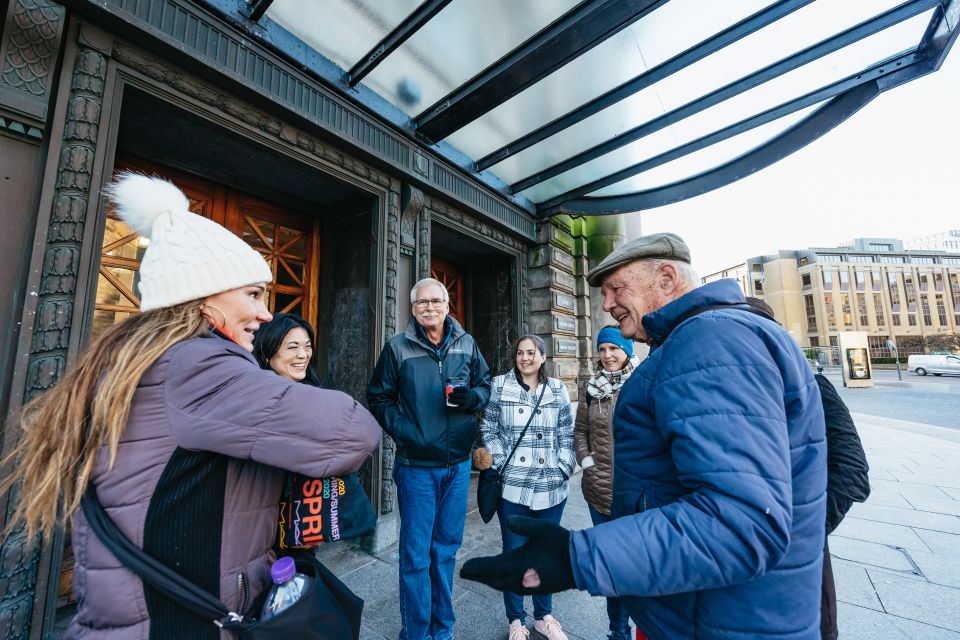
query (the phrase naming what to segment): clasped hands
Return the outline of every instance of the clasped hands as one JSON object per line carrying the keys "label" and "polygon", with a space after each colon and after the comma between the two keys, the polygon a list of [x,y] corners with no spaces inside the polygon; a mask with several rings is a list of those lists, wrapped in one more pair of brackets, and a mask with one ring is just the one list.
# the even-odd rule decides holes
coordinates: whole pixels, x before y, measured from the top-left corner
{"label": "clasped hands", "polygon": [[507,525],[510,530],[528,538],[527,542],[519,547],[496,556],[475,558],[464,563],[460,573],[462,578],[483,583],[495,589],[526,595],[555,593],[576,587],[573,575],[570,554],[570,531],[556,524],[533,518],[521,516],[513,516],[507,519]]}

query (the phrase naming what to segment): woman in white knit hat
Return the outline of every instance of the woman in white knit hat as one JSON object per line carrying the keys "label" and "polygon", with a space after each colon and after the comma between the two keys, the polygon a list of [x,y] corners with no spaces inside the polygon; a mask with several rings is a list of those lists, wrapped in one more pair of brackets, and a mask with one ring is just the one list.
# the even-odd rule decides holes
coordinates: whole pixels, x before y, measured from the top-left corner
{"label": "woman in white knit hat", "polygon": [[188,200],[174,185],[156,178],[127,173],[119,178],[110,192],[120,218],[151,241],[140,267],[141,313],[107,330],[88,347],[80,360],[55,388],[21,409],[22,439],[12,457],[18,465],[5,487],[20,482],[19,499],[9,526],[25,525],[29,537],[54,530],[72,516],[72,539],[75,558],[74,587],[79,606],[66,638],[110,637],[115,640],[168,638],[182,640],[232,637],[163,596],[123,568],[92,531],[78,506],[88,485],[93,485],[110,518],[134,544],[221,600],[230,610],[243,613],[269,584],[282,468],[318,478],[354,472],[379,444],[380,430],[372,415],[346,394],[298,384],[260,368],[251,353],[254,332],[272,317],[263,302],[272,271],[260,255],[227,229],[188,210]]}

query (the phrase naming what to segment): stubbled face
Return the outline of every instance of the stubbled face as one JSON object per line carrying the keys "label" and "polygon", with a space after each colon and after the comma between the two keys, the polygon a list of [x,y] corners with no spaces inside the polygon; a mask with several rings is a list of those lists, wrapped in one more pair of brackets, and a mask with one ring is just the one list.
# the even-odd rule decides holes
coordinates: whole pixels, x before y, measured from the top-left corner
{"label": "stubbled face", "polygon": [[613,372],[620,371],[624,366],[628,358],[626,352],[617,345],[610,343],[601,343],[598,347],[599,358],[602,366],[607,371]]}
{"label": "stubbled face", "polygon": [[546,361],[546,356],[540,352],[536,344],[532,340],[524,339],[518,345],[515,357],[517,367],[522,376],[532,376],[537,374],[541,366]]}
{"label": "stubbled face", "polygon": [[307,367],[313,354],[313,346],[305,329],[297,327],[288,331],[275,354],[269,360],[269,364],[272,370],[280,375],[296,382],[302,381],[306,377]]}
{"label": "stubbled face", "polygon": [[644,316],[663,307],[672,299],[668,292],[676,288],[675,272],[665,273],[668,268],[664,264],[654,270],[651,263],[636,261],[620,267],[606,276],[601,286],[601,292],[603,296],[603,307],[618,323],[621,334],[626,338],[647,343],[648,338],[641,321]]}
{"label": "stubbled face", "polygon": [[[434,284],[427,284],[420,287],[416,293],[416,301],[412,306],[412,313],[417,323],[421,325],[428,332],[442,329],[449,310],[449,303],[444,300],[444,292],[440,287]],[[421,307],[418,301],[432,301],[428,305]]]}
{"label": "stubbled face", "polygon": [[266,290],[264,283],[237,288],[210,296],[204,300],[201,310],[213,325],[246,350],[252,352],[254,335],[261,325],[271,320],[272,316],[265,304],[264,298]]}

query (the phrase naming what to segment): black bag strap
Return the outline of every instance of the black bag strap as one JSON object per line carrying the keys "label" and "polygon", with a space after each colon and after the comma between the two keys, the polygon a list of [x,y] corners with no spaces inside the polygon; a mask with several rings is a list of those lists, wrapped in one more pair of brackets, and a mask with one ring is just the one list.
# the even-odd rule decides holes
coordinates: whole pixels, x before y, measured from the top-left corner
{"label": "black bag strap", "polygon": [[127,568],[156,590],[188,611],[222,628],[227,627],[236,628],[236,624],[245,622],[242,614],[230,611],[220,600],[191,582],[166,565],[152,557],[137,546],[118,528],[98,499],[96,489],[91,482],[87,488],[81,501],[81,508],[90,527],[108,550]]}
{"label": "black bag strap", "polygon": [[528,429],[536,413],[536,411],[545,392],[548,382],[544,381],[542,384],[542,389],[531,411],[531,414],[525,426],[504,463],[502,468],[505,469],[510,461]]}

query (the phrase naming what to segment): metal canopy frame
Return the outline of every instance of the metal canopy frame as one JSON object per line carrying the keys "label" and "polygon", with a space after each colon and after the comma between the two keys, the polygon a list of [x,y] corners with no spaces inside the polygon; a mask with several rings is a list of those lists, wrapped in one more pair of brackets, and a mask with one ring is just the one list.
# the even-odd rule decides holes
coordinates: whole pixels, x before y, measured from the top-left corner
{"label": "metal canopy frame", "polygon": [[356,64],[347,72],[346,81],[349,87],[353,87],[375,68],[379,63],[414,34],[453,0],[427,0],[420,5],[399,25],[389,33]]}
{"label": "metal canopy frame", "polygon": [[[415,141],[438,142],[433,148],[479,179],[544,218],[559,213],[594,215],[646,209],[703,193],[743,177],[801,148],[844,120],[881,93],[938,69],[956,40],[960,18],[960,0],[905,0],[895,7],[610,138],[508,185],[496,174],[498,164],[588,119],[811,4],[816,0],[778,0],[581,105],[519,137],[474,161],[442,141],[453,133],[474,122],[571,61],[665,4],[669,0],[585,0],[412,119],[392,106],[359,82],[372,70],[447,6],[451,0],[426,0],[335,82],[337,88],[375,113],[383,114]],[[930,10],[933,17],[916,49],[794,98],[652,157],[533,204],[524,196],[523,191],[702,112],[772,80]],[[724,165],[668,185],[631,194],[596,196],[588,195],[806,108],[826,102],[822,107],[788,130]],[[270,5],[271,0],[250,0],[247,16],[256,21]],[[303,43],[286,35],[282,42]]]}
{"label": "metal canopy frame", "polygon": [[576,7],[466,83],[428,108],[416,120],[416,131],[427,140],[436,141],[442,139],[493,109],[502,102],[512,97],[668,1],[666,0],[589,0]]}
{"label": "metal canopy frame", "polygon": [[838,95],[823,107],[775,138],[725,164],[684,180],[650,190],[622,195],[598,197],[558,197],[538,205],[538,218],[544,219],[556,214],[581,215],[607,215],[652,208],[680,201],[724,186],[762,169],[802,148],[837,126],[883,92],[938,70],[957,38],[960,19],[960,0],[939,3],[926,34],[915,51],[872,68],[879,76],[862,82]]}
{"label": "metal canopy frame", "polygon": [[793,55],[776,62],[652,120],[627,131],[572,157],[518,181],[510,186],[511,193],[517,193],[658,131],[798,68],[915,16],[938,5],[940,0],[911,0],[884,13],[813,45]]}

